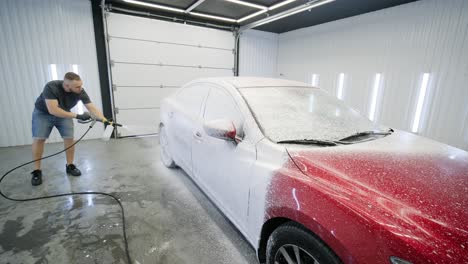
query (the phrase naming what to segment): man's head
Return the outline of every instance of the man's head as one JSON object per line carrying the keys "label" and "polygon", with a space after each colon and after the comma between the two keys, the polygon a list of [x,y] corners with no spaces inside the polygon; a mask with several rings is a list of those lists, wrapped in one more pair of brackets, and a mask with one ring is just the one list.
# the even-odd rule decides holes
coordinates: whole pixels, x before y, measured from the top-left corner
{"label": "man's head", "polygon": [[72,92],[78,94],[80,94],[83,88],[82,87],[83,82],[78,74],[71,72],[67,72],[64,77],[64,81],[63,86],[66,92]]}

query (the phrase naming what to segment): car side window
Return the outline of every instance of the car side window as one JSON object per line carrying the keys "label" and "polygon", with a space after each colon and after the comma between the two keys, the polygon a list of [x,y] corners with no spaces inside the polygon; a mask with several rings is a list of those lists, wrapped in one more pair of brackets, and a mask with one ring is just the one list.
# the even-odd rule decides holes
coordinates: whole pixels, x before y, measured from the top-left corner
{"label": "car side window", "polygon": [[244,119],[242,114],[236,104],[232,96],[222,89],[213,87],[210,91],[207,99],[204,114],[204,120],[209,121],[219,119],[227,119],[234,122],[236,129],[240,132],[244,128],[242,127]]}
{"label": "car side window", "polygon": [[194,86],[186,87],[179,92],[176,96],[180,104],[187,113],[197,117],[200,113],[203,102],[205,99],[209,90],[209,88],[205,86],[199,85]]}

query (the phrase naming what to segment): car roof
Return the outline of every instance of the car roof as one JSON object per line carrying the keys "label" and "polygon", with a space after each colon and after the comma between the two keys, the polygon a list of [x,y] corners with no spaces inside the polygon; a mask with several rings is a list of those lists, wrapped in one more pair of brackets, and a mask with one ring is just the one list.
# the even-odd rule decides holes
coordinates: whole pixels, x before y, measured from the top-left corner
{"label": "car roof", "polygon": [[313,87],[306,83],[288,80],[282,79],[269,78],[257,77],[215,77],[213,78],[208,78],[198,79],[192,82],[194,83],[199,82],[208,82],[217,84],[222,85],[227,83],[231,85],[237,89],[245,88],[266,87]]}

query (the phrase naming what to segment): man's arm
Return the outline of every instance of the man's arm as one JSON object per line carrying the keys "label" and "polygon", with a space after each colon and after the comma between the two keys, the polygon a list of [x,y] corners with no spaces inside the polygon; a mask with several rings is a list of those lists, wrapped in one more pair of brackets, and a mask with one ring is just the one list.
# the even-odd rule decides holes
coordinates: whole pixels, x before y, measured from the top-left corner
{"label": "man's arm", "polygon": [[89,103],[85,104],[85,106],[90,113],[94,116],[105,121],[106,120],[107,120],[99,109],[92,103]]}
{"label": "man's arm", "polygon": [[45,99],[46,105],[49,112],[51,114],[58,117],[65,118],[76,118],[77,114],[70,112],[68,112],[60,108],[58,104],[58,100],[56,99]]}

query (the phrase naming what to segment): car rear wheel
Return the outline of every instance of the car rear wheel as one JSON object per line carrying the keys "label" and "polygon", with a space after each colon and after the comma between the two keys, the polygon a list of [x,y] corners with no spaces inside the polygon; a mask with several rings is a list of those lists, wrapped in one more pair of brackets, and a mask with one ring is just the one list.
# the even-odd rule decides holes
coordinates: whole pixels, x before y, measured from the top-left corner
{"label": "car rear wheel", "polygon": [[159,138],[160,146],[160,152],[161,160],[164,165],[169,168],[175,168],[176,166],[169,149],[168,141],[165,127],[162,125],[160,128]]}
{"label": "car rear wheel", "polygon": [[270,236],[267,243],[267,264],[337,264],[341,263],[338,257],[321,241],[300,225],[292,222],[279,226]]}

